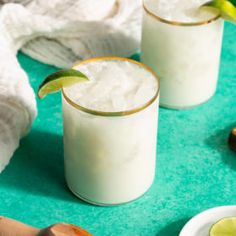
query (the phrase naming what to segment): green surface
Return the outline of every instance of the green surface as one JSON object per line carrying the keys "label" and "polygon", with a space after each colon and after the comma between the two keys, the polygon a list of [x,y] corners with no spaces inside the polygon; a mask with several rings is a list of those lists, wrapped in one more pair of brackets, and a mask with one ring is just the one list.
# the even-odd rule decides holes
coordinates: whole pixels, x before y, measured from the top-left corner
{"label": "green surface", "polygon": [[[208,208],[221,205],[236,204],[236,154],[230,151],[227,146],[227,137],[232,127],[236,126],[236,44],[235,40],[236,32],[236,27],[227,22],[225,30],[219,87],[216,95],[207,103],[193,110],[179,111],[160,109],[156,179],[150,191],[143,197],[137,201],[123,206],[105,208],[89,205],[79,200],[70,193],[65,184],[63,168],[62,120],[61,113],[60,94],[56,94],[38,102],[39,114],[33,126],[31,133],[21,142],[21,146],[15,154],[10,164],[0,177],[0,214],[20,220],[38,227],[44,227],[53,223],[63,221],[73,223],[86,228],[97,236],[177,236],[184,224],[194,215]],[[41,64],[20,53],[19,58],[22,66],[28,73],[32,84],[35,90],[45,76],[54,71],[55,68]]]}

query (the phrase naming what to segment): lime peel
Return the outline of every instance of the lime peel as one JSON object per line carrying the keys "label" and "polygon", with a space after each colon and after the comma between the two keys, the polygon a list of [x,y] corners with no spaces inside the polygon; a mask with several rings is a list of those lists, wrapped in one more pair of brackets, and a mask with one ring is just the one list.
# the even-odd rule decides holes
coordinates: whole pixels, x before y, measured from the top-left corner
{"label": "lime peel", "polygon": [[231,22],[236,23],[236,0],[213,0],[209,2],[208,2],[203,5],[202,4],[202,8],[209,9],[209,10],[216,9],[220,12],[222,18]]}
{"label": "lime peel", "polygon": [[75,84],[80,82],[84,82],[89,80],[88,77],[81,72],[77,70],[73,69],[68,69],[66,70],[62,70],[49,75],[46,78],[39,87],[38,92],[38,96],[40,99],[44,98],[47,94],[52,93],[54,93],[60,91],[62,88],[71,86]]}

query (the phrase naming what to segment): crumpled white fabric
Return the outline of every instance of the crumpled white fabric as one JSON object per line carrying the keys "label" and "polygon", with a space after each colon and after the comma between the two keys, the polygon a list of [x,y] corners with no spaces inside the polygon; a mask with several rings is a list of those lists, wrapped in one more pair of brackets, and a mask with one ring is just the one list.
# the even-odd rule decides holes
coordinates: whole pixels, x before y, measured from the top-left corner
{"label": "crumpled white fabric", "polygon": [[69,67],[76,61],[92,57],[109,55],[124,56],[129,56],[136,52],[139,47],[141,27],[141,0],[0,0],[0,108],[0,172],[5,168],[14,152],[19,145],[20,138],[27,134],[37,113],[35,98],[34,93],[30,85],[26,74],[20,66],[16,58],[17,51],[20,49],[25,53],[38,60],[46,63],[60,67]]}

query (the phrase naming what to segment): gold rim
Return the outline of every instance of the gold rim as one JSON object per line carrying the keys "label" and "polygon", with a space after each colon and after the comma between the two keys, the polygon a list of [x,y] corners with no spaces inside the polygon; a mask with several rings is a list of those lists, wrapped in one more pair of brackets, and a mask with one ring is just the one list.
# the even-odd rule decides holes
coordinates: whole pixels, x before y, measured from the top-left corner
{"label": "gold rim", "polygon": [[137,108],[129,110],[124,111],[112,112],[106,112],[89,109],[82,106],[81,106],[73,101],[67,96],[63,88],[62,91],[63,96],[67,102],[75,108],[87,113],[94,115],[101,116],[111,116],[109,117],[116,116],[124,116],[133,114],[145,109],[146,108],[152,104],[157,98],[159,94],[160,88],[160,81],[159,79],[153,71],[152,69],[145,65],[141,63],[131,59],[119,57],[112,56],[110,57],[99,57],[86,60],[76,64],[71,68],[77,68],[78,66],[97,61],[115,60],[120,61],[127,61],[133,64],[135,64],[143,68],[151,73],[157,81],[157,91],[155,94],[148,102],[141,106]]}
{"label": "gold rim", "polygon": [[172,25],[179,26],[194,26],[205,25],[215,21],[219,19],[221,16],[220,12],[214,17],[210,19],[205,21],[193,22],[180,22],[167,20],[162,18],[154,13],[149,9],[148,8],[146,4],[145,5],[146,0],[143,0],[143,7],[146,13],[150,15],[152,17],[161,22]]}

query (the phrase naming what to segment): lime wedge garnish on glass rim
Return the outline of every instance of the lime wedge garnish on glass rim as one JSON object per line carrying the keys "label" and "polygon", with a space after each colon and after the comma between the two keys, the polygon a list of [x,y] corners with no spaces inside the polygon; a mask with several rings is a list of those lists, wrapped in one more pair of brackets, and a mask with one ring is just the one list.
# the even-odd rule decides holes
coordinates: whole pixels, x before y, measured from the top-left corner
{"label": "lime wedge garnish on glass rim", "polygon": [[222,18],[223,18],[226,20],[230,21],[234,23],[236,23],[236,0],[213,0],[208,2],[201,6],[206,9],[209,8],[209,10],[214,9],[220,10],[219,11],[220,13]]}
{"label": "lime wedge garnish on glass rim", "polygon": [[59,91],[64,87],[68,87],[73,85],[76,83],[87,81],[89,80],[87,76],[80,72],[80,71],[72,69],[68,69],[66,70],[62,70],[54,73],[48,76],[39,87],[38,92],[39,99],[40,98],[42,98],[46,96],[47,94],[52,93]]}
{"label": "lime wedge garnish on glass rim", "polygon": [[236,217],[232,217],[228,218],[224,218],[219,221],[213,225],[211,229],[210,230],[210,236],[235,236],[236,234]]}

